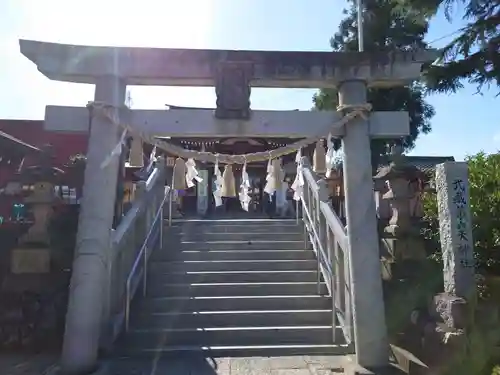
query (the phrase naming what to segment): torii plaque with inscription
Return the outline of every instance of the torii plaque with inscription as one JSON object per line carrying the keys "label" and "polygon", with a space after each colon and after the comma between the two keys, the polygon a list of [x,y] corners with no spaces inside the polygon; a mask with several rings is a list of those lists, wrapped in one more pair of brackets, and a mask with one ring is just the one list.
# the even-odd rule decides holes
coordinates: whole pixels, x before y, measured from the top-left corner
{"label": "torii plaque with inscription", "polygon": [[250,117],[250,96],[251,92],[250,83],[253,74],[253,64],[250,62],[244,62],[222,61],[217,66],[215,80],[215,87],[217,99],[216,104],[215,117],[219,119],[235,119],[248,120]]}

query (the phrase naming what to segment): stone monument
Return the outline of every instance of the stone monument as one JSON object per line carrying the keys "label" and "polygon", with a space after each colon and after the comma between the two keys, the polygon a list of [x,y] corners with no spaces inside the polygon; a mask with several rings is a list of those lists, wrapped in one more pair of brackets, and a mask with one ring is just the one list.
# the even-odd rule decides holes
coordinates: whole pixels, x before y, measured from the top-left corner
{"label": "stone monument", "polygon": [[429,369],[425,374],[440,374],[443,369],[455,364],[457,358],[463,354],[467,347],[467,336],[471,327],[476,324],[474,317],[477,305],[474,258],[471,219],[469,200],[468,165],[464,162],[447,162],[436,166],[436,184],[441,245],[443,264],[444,292],[438,294],[433,297],[427,311],[415,312],[413,323],[421,327],[422,335],[421,341],[423,358]]}
{"label": "stone monument", "polygon": [[465,308],[468,303],[475,303],[476,295],[475,269],[473,251],[472,226],[469,199],[468,167],[466,162],[448,162],[436,166],[436,184],[440,230],[440,237],[443,261],[444,293],[438,295],[435,299],[436,310],[447,326],[453,329],[464,329],[467,321]]}

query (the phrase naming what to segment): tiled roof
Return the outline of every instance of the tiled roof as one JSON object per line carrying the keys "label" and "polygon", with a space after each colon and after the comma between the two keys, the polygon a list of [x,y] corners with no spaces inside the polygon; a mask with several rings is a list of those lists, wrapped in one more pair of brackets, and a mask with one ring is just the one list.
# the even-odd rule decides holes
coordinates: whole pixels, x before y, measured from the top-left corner
{"label": "tiled roof", "polygon": [[[408,164],[416,167],[420,170],[425,173],[434,173],[436,164],[439,164],[450,161],[455,161],[454,157],[450,156],[406,156],[404,161]],[[389,157],[385,156],[380,163],[380,167],[388,166],[389,162]]]}
{"label": "tiled roof", "polygon": [[406,159],[407,163],[416,167],[423,172],[428,173],[434,173],[436,165],[442,163],[451,161],[451,162],[455,161],[454,157],[450,156],[407,156]]}

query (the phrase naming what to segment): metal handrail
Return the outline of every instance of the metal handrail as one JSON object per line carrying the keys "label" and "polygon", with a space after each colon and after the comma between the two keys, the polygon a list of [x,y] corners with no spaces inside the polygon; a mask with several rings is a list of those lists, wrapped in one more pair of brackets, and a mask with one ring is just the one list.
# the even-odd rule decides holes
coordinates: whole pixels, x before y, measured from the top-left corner
{"label": "metal handrail", "polygon": [[126,280],[125,312],[125,329],[127,332],[129,328],[130,310],[130,306],[131,300],[135,291],[132,287],[132,282],[135,275],[142,260],[143,262],[143,272],[142,276],[143,284],[143,295],[145,295],[147,290],[147,262],[149,257],[148,246],[153,233],[158,222],[160,222],[159,235],[159,243],[163,244],[163,210],[166,201],[170,195],[170,190],[165,194],[162,201],[157,211],[148,233],[134,262]]}
{"label": "metal handrail", "polygon": [[332,330],[333,340],[335,340],[337,321],[342,329],[347,343],[352,343],[352,317],[349,274],[349,249],[346,231],[340,220],[328,201],[325,181],[317,178],[311,168],[307,158],[303,158],[304,191],[300,200],[303,212],[302,216],[305,232],[305,245],[310,242],[317,259],[317,283],[318,293],[321,293],[321,274],[327,283],[327,288],[332,298]]}
{"label": "metal handrail", "polygon": [[[170,227],[172,224],[172,209],[173,209],[172,205],[173,203],[173,199],[175,191],[174,187],[176,182],[175,181],[175,173],[172,173],[172,176],[171,187],[169,191],[169,196],[168,215],[168,226]],[[175,170],[175,165],[174,168]]]}
{"label": "metal handrail", "polygon": [[[118,244],[122,239],[131,226],[137,218],[139,213],[143,207],[143,203],[140,199],[133,202],[132,206],[127,213],[123,218],[120,223],[120,224],[116,229],[113,236],[112,241],[114,245]],[[141,181],[144,185],[144,193],[149,192],[154,186],[159,175],[159,169],[155,168],[150,175],[146,181]]]}
{"label": "metal handrail", "polygon": [[[313,249],[316,254],[317,258],[318,267],[318,271],[320,271],[321,263],[322,259],[326,258],[322,244],[318,233],[314,225],[306,225],[309,234],[313,236],[314,240],[310,242],[313,246]],[[308,223],[314,224],[306,203],[302,196],[301,200],[302,206],[307,218]],[[328,276],[332,277],[333,271],[330,264],[326,263],[325,265],[328,266],[327,270],[330,274]],[[318,293],[320,289],[320,277],[318,276],[317,284],[318,288]],[[318,248],[316,248],[316,243],[317,245]]]}

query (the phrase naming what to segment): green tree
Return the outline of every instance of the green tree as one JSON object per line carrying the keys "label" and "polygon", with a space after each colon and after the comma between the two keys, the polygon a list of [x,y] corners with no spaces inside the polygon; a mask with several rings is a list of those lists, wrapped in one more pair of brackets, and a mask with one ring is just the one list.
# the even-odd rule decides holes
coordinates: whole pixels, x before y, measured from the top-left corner
{"label": "green tree", "polygon": [[453,8],[466,4],[461,18],[466,21],[466,25],[457,31],[457,36],[441,50],[441,59],[435,64],[429,65],[425,70],[425,74],[428,85],[431,90],[439,92],[454,92],[463,87],[463,82],[466,81],[477,86],[479,91],[484,85],[495,85],[500,88],[500,2],[491,0],[400,0],[400,7],[395,11],[399,14],[406,14],[412,16],[424,14],[428,16],[435,15],[440,8],[444,10],[446,16],[451,23],[451,15]]}
{"label": "green tree", "polygon": [[[408,12],[408,17],[394,10],[402,7],[392,0],[365,0],[364,25],[364,51],[382,51],[409,50],[428,47],[423,38],[428,30],[428,24],[425,17],[416,16],[413,12]],[[417,82],[409,86],[403,87],[368,89],[368,101],[372,104],[375,111],[408,111],[410,118],[410,135],[402,140],[402,144],[406,150],[412,149],[419,134],[431,132],[430,120],[434,114],[434,108],[424,100],[425,88],[422,84]],[[350,8],[344,11],[347,16],[341,23],[338,31],[330,41],[331,46],[334,51],[358,51],[358,45],[356,19],[357,13],[355,3],[351,1]],[[321,89],[313,98],[315,108],[321,110],[331,110],[336,108],[338,104],[336,91],[332,89]],[[376,168],[379,156],[387,153],[387,142],[392,140],[372,140],[372,163]]]}

